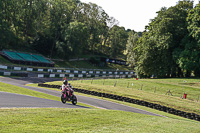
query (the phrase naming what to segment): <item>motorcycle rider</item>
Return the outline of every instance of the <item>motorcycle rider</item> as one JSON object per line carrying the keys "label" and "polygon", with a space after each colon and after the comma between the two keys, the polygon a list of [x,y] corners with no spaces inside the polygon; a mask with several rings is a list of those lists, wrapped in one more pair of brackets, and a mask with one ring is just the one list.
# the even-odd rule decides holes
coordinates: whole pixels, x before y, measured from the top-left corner
{"label": "motorcycle rider", "polygon": [[70,91],[70,95],[73,94],[74,90],[72,88],[74,87],[69,83],[68,82],[68,87]]}
{"label": "motorcycle rider", "polygon": [[[66,93],[69,97],[71,100],[71,94],[73,94],[73,89],[71,88],[73,88],[70,83],[67,83],[69,82],[65,79],[63,82],[62,88],[61,88],[63,93]],[[69,96],[68,93],[64,92],[67,90],[69,90]]]}
{"label": "motorcycle rider", "polygon": [[65,79],[63,82],[62,88],[61,86],[62,92],[64,92],[67,87],[68,83],[67,79],[66,81]]}
{"label": "motorcycle rider", "polygon": [[68,81],[65,79],[63,82],[63,84],[61,88],[62,89],[62,93],[63,93],[67,94],[69,98],[71,99],[71,98],[70,94],[68,95],[68,93],[65,91],[69,90],[69,94],[70,92],[70,89],[68,85]]}
{"label": "motorcycle rider", "polygon": [[76,105],[77,103],[77,99],[75,95],[72,93],[74,92],[72,88],[73,88],[70,83],[68,85],[68,81],[65,79],[64,78],[63,85],[59,88],[62,90],[61,93],[61,100],[64,105],[67,101],[71,101],[73,105]]}

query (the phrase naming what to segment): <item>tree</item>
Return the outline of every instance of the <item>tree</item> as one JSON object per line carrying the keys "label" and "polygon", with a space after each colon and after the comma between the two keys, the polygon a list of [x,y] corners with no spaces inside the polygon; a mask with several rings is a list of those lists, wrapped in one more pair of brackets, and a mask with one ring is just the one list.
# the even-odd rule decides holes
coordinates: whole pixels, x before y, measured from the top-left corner
{"label": "tree", "polygon": [[128,65],[129,63],[131,67],[134,67],[136,65],[137,59],[137,52],[136,54],[137,50],[137,42],[139,38],[139,35],[138,34],[133,32],[132,30],[129,34],[129,36],[126,47],[127,55],[127,59]]}
{"label": "tree", "polygon": [[80,22],[71,22],[67,28],[62,32],[62,41],[57,41],[56,43],[56,47],[60,56],[66,59],[68,59],[70,57],[74,57],[79,55],[82,54],[85,48],[88,47],[88,43],[87,43],[89,35],[88,32],[87,26],[86,25]]}
{"label": "tree", "polygon": [[[189,11],[187,19],[189,33],[186,36],[183,42],[184,46],[185,46],[183,51],[181,52],[180,53],[179,62],[180,66],[184,68],[189,72],[194,71],[195,76],[200,77],[200,59],[199,61],[200,55],[200,3],[196,5],[195,8],[194,8],[190,10]],[[189,75],[188,73],[187,75]]]}
{"label": "tree", "polygon": [[[127,34],[124,32],[124,28],[118,28],[115,33],[111,28],[119,22],[110,16],[99,6],[95,4],[91,3],[87,4],[85,3],[81,3],[80,0],[0,0],[0,42],[1,40],[0,49],[8,48],[24,50],[23,49],[33,50],[50,57],[54,57],[69,58],[73,55],[73,56],[77,56],[84,53],[93,54],[106,54],[111,55],[110,52],[115,56],[119,55],[123,55],[123,50],[125,50],[126,39]],[[116,50],[114,51],[110,50],[112,40],[115,40],[115,43],[112,43],[112,47]],[[79,49],[77,50],[77,46]]]}
{"label": "tree", "polygon": [[188,31],[189,29],[191,36],[192,34],[192,38],[193,36],[199,44],[200,42],[200,1],[199,4],[196,5],[195,8],[190,11],[187,18],[188,24]]}
{"label": "tree", "polygon": [[0,33],[0,50],[5,49],[9,49],[11,48],[16,49],[20,49],[17,47],[20,47],[22,43],[21,41],[15,33],[13,32],[14,28],[13,25],[13,21],[16,19],[12,16],[15,16],[15,13],[11,12],[14,10],[12,8],[15,4],[17,7],[16,1],[9,1],[3,0],[1,1],[0,2]]}
{"label": "tree", "polygon": [[110,52],[110,56],[114,58],[118,57],[123,56],[123,54],[126,49],[126,45],[128,37],[128,36],[127,32],[126,32],[124,27],[120,27],[116,25],[112,27],[109,33],[110,39],[110,46],[111,44],[110,48],[111,46]]}
{"label": "tree", "polygon": [[172,77],[179,76],[179,77],[183,75],[183,71],[180,66],[177,62],[177,57],[179,56],[177,50],[183,50],[184,48],[183,44],[183,40],[188,33],[186,19],[188,14],[188,10],[192,9],[193,5],[193,2],[187,1],[183,0],[185,1],[179,1],[179,3],[175,6],[168,9],[166,8],[162,8],[158,13],[157,17],[151,20],[151,23],[146,28],[146,32],[144,32],[142,37],[139,41],[138,53],[138,63],[136,68],[139,72],[141,74],[149,76],[151,75],[155,75],[158,77]]}
{"label": "tree", "polygon": [[79,9],[80,10],[79,13],[81,13],[78,20],[86,25],[88,28],[90,36],[88,39],[88,41],[89,45],[88,50],[92,52],[93,54],[101,49],[101,45],[102,43],[101,39],[103,34],[107,32],[107,26],[106,22],[108,18],[108,16],[104,10],[99,6],[93,3],[88,3],[90,4],[83,3]]}

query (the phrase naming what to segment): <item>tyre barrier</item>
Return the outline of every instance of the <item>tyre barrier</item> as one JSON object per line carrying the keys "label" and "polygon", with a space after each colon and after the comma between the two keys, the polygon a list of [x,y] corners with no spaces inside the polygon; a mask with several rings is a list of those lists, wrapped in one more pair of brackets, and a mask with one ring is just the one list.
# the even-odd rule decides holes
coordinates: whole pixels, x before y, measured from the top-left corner
{"label": "tyre barrier", "polygon": [[[169,107],[163,106],[159,104],[152,103],[140,100],[134,99],[127,97],[125,97],[117,95],[105,93],[93,91],[82,89],[74,88],[72,89],[76,92],[92,95],[96,96],[103,97],[116,100],[122,101],[135,104],[148,107],[154,109],[168,113],[172,114],[186,118],[193,120],[200,121],[200,115],[194,113],[190,113],[174,109],[175,108],[171,108]],[[41,87],[55,88],[60,89],[61,86],[59,85],[52,85],[40,83],[40,84],[37,85]]]}

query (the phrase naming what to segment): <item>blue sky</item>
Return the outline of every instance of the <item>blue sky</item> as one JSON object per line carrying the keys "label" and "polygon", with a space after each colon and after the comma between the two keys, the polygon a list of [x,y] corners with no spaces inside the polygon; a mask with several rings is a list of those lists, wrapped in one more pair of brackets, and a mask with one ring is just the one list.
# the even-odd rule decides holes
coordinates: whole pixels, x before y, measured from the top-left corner
{"label": "blue sky", "polygon": [[[89,3],[90,2],[95,3],[103,8],[108,15],[113,17],[119,21],[119,26],[123,26],[127,29],[131,29],[137,31],[142,31],[145,29],[145,25],[148,25],[150,19],[154,19],[152,18],[156,17],[156,12],[160,10],[162,6],[163,7],[167,7],[168,8],[172,6],[175,6],[178,1],[179,0],[81,0],[81,2]],[[198,4],[198,0],[194,0],[194,4]]]}

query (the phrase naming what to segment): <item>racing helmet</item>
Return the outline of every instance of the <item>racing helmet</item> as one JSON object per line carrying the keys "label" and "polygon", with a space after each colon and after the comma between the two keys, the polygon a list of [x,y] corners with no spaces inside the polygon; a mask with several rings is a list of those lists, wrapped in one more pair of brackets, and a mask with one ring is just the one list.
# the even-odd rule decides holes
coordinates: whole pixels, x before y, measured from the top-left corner
{"label": "racing helmet", "polygon": [[67,85],[69,83],[67,82],[69,81],[65,80],[64,79],[63,84]]}

